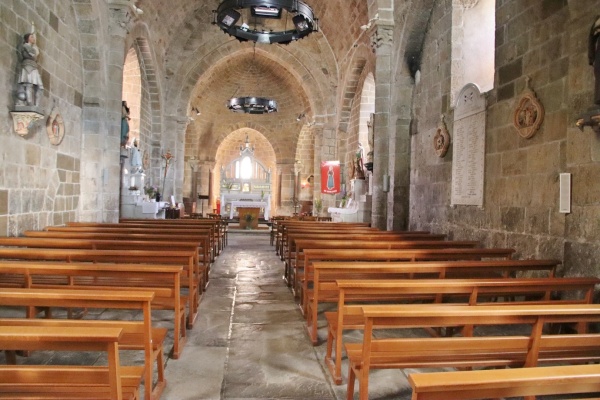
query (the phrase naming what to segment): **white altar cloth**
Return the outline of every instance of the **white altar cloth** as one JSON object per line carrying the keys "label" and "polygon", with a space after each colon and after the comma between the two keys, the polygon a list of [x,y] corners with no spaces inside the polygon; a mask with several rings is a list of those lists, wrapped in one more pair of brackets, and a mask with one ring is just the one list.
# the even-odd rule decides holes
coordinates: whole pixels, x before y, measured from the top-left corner
{"label": "white altar cloth", "polygon": [[264,208],[264,219],[269,220],[269,208],[267,202],[253,201],[246,201],[238,200],[231,202],[230,213],[229,218],[232,219],[234,214],[235,209],[239,207],[249,207]]}

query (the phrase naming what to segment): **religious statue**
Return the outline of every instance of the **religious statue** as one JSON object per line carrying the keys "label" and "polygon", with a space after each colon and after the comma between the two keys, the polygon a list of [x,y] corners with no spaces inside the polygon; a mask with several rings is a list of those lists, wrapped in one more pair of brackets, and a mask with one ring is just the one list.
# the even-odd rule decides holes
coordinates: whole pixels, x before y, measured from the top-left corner
{"label": "religious statue", "polygon": [[43,92],[44,87],[38,67],[37,60],[40,53],[39,49],[36,44],[35,26],[32,24],[31,32],[24,35],[24,42],[18,49],[18,55],[21,69],[18,79],[19,87],[17,93],[17,98],[20,103],[29,106],[39,107]]}
{"label": "religious statue", "polygon": [[124,147],[127,145],[129,138],[129,130],[130,110],[126,101],[122,101],[122,107],[121,130],[121,134],[120,138],[121,138],[120,142],[122,147]]}
{"label": "religious statue", "polygon": [[130,151],[130,158],[131,170],[133,173],[138,172],[142,172],[142,161],[141,152],[139,148],[138,140],[134,138],[133,145],[133,146]]}
{"label": "religious statue", "polygon": [[358,147],[356,152],[355,155],[353,169],[353,174],[352,174],[354,179],[365,179],[364,167],[364,163],[363,159],[364,155],[364,149],[361,143],[358,143]]}
{"label": "religious statue", "polygon": [[594,69],[595,83],[594,104],[600,105],[600,16],[598,16],[595,21],[591,28],[589,36],[588,57],[589,64],[593,65]]}

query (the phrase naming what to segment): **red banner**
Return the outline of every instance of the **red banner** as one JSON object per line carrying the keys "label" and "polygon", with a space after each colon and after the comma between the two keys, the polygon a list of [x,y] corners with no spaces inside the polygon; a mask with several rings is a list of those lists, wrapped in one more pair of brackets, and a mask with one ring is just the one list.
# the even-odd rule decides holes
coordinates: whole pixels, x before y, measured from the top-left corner
{"label": "red banner", "polygon": [[340,161],[322,161],[321,164],[321,193],[328,194],[336,194],[340,192],[341,182]]}

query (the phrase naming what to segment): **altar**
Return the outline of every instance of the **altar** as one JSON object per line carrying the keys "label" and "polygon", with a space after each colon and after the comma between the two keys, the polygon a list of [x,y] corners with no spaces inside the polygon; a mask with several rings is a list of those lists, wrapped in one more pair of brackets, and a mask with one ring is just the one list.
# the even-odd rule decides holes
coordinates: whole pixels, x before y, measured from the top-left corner
{"label": "altar", "polygon": [[231,219],[238,215],[237,208],[240,207],[256,207],[262,210],[263,218],[267,220],[270,218],[271,196],[267,195],[261,196],[261,194],[249,193],[222,193],[220,197],[221,207],[221,216]]}
{"label": "altar", "polygon": [[264,209],[264,219],[269,220],[269,208],[267,202],[257,201],[233,200],[235,201],[231,201],[229,219],[232,219],[236,210],[242,208],[251,208]]}

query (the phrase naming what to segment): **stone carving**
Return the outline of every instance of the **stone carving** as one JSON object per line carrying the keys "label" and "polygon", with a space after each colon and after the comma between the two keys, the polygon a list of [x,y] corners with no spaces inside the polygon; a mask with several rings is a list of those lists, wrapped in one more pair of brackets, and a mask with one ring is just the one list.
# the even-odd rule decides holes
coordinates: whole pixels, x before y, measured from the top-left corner
{"label": "stone carving", "polygon": [[63,139],[65,134],[64,122],[62,117],[55,109],[48,118],[46,124],[46,128],[47,134],[51,144],[57,146],[61,143]]}
{"label": "stone carving", "polygon": [[391,45],[393,41],[393,31],[392,27],[382,26],[384,25],[378,25],[376,30],[374,32],[371,37],[371,44],[374,51],[382,46],[386,44]]}
{"label": "stone carving", "polygon": [[514,112],[513,119],[513,124],[520,136],[527,139],[533,137],[540,127],[544,118],[544,108],[537,98],[535,94],[530,87],[530,78],[526,76],[526,87],[521,95]]}
{"label": "stone carving", "polygon": [[450,136],[444,120],[444,116],[442,113],[440,122],[438,125],[433,141],[433,145],[436,153],[439,157],[443,158],[446,154],[449,148],[450,142]]}
{"label": "stone carving", "polygon": [[15,132],[21,136],[26,136],[29,132],[29,130],[37,120],[44,118],[44,115],[36,112],[18,111],[10,111],[13,119],[13,125]]}

